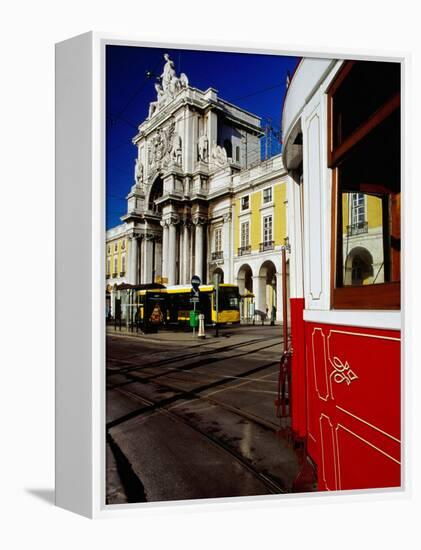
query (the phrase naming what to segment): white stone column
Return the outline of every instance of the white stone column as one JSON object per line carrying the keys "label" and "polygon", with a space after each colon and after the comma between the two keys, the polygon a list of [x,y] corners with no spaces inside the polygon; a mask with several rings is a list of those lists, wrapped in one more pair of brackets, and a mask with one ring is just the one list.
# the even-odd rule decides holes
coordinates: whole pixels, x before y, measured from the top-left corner
{"label": "white stone column", "polygon": [[172,285],[176,284],[176,224],[174,220],[170,220],[169,228],[168,247],[168,284]]}
{"label": "white stone column", "polygon": [[203,283],[203,225],[203,221],[199,219],[194,222],[195,224],[195,275],[199,276]]}
{"label": "white stone column", "polygon": [[155,274],[154,283],[158,278],[162,277],[162,263],[163,259],[162,252],[162,239],[155,237]]}
{"label": "white stone column", "polygon": [[283,300],[282,277],[282,273],[277,272],[276,275],[276,309],[277,307],[276,316],[276,321],[281,321],[282,323],[283,317]]}
{"label": "white stone column", "polygon": [[114,318],[115,312],[115,296],[116,294],[113,288],[112,287],[110,294],[110,301],[111,299],[110,306],[110,314],[112,318]]}
{"label": "white stone column", "polygon": [[224,259],[224,263],[223,267],[224,273],[224,281],[227,283],[233,283],[234,277],[231,270],[232,258],[233,251],[232,248],[231,230],[232,218],[231,213],[226,213],[223,218],[224,224],[223,224],[222,247]]}
{"label": "white stone column", "polygon": [[143,264],[142,279],[142,283],[152,283],[153,255],[153,235],[147,235],[149,234],[143,236]]}
{"label": "white stone column", "polygon": [[168,226],[164,220],[162,223],[161,221],[161,226],[163,227],[162,244],[162,277],[167,278],[168,278]]}
{"label": "white stone column", "polygon": [[184,244],[183,246],[184,238],[184,233],[182,228],[182,224],[180,224],[179,237],[179,253],[178,272],[178,276],[179,284],[184,284],[183,273],[184,269],[183,262],[183,252]]}
{"label": "white stone column", "polygon": [[130,261],[129,284],[137,284],[138,282],[138,237],[133,235],[130,241]]}
{"label": "white stone column", "polygon": [[182,258],[182,272],[183,270],[182,283],[185,284],[189,284],[191,279],[190,268],[190,230],[188,221],[184,221],[183,228],[182,227],[183,235],[183,247],[181,256]]}
{"label": "white stone column", "polygon": [[255,311],[258,316],[260,321],[260,314],[266,314],[266,276],[253,276],[253,292],[255,296]]}

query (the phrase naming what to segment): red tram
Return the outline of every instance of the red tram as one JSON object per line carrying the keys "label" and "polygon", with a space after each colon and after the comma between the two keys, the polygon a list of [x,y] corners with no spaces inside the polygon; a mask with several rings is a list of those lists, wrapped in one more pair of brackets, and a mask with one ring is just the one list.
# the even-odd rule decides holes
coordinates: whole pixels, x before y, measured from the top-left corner
{"label": "red tram", "polygon": [[291,249],[289,257],[291,319],[291,420],[293,435],[305,442],[308,455],[317,468],[318,490],[336,490],[397,487],[401,484],[400,241],[401,118],[400,107],[401,67],[399,62],[349,61],[305,58],[301,60],[290,82],[283,108],[283,161],[288,173],[288,233]]}

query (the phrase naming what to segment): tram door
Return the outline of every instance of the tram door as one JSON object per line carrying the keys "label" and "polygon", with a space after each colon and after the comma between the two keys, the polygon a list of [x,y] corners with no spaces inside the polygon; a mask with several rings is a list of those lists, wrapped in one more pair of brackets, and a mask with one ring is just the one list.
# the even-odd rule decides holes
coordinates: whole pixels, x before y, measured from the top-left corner
{"label": "tram door", "polygon": [[400,416],[395,412],[400,410],[400,333],[396,332],[310,323],[306,323],[306,346],[307,408],[308,452],[317,464],[319,490],[340,490],[364,488],[396,487],[400,485]]}

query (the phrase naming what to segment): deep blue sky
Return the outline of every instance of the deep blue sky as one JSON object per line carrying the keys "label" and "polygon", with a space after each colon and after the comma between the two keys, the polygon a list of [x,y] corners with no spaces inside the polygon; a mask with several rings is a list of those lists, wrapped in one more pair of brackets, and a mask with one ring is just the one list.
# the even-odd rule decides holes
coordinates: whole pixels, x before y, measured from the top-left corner
{"label": "deep blue sky", "polygon": [[[126,211],[125,197],[134,181],[134,160],[136,156],[136,150],[131,141],[136,134],[138,125],[146,118],[150,102],[156,100],[156,93],[154,88],[155,78],[146,78],[146,72],[151,71],[158,77],[161,73],[165,62],[162,54],[168,52],[175,65],[177,76],[181,72],[185,72],[191,85],[202,90],[212,87],[217,89],[219,97],[235,104],[263,118],[271,117],[274,130],[279,132],[282,102],[284,97],[287,71],[292,74],[299,59],[292,57],[255,54],[247,54],[186,50],[116,46],[107,46],[106,55],[106,149],[107,229],[121,223],[120,218]],[[272,137],[272,155],[280,151],[280,145]]]}

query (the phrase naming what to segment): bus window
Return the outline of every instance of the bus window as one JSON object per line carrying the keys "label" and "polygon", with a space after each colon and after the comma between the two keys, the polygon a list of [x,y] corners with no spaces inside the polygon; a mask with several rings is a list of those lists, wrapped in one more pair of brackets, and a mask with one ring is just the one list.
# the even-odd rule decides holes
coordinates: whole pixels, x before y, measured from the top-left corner
{"label": "bus window", "polygon": [[[221,287],[219,288],[218,305],[218,310],[239,310],[239,299],[238,288]],[[215,307],[215,301],[214,303],[214,309]]]}

